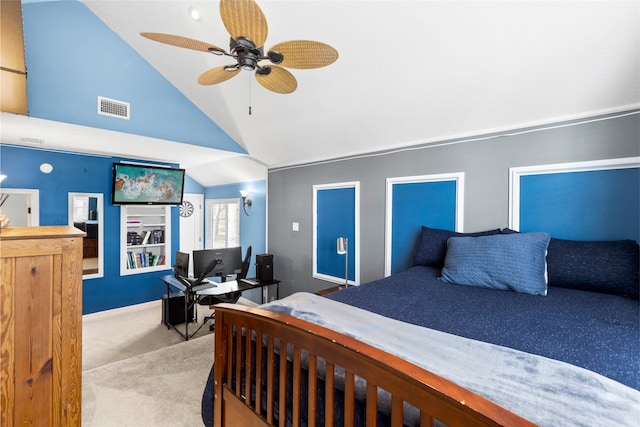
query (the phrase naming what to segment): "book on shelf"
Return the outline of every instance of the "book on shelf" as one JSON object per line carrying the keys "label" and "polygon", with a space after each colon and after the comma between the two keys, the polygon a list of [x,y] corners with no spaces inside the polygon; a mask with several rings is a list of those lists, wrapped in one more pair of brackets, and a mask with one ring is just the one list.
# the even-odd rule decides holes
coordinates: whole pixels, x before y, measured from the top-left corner
{"label": "book on shelf", "polygon": [[157,229],[152,231],[152,235],[150,238],[149,244],[150,243],[156,244],[160,244],[164,243],[164,230]]}
{"label": "book on shelf", "polygon": [[141,252],[127,251],[127,265],[128,269],[134,269],[150,267],[160,265],[164,265],[165,261],[165,255],[156,255],[152,253],[148,252]]}

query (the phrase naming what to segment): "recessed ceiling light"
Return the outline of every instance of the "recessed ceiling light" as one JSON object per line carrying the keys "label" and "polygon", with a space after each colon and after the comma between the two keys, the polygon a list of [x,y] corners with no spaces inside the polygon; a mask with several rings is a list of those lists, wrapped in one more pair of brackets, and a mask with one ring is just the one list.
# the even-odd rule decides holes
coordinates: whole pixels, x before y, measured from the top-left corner
{"label": "recessed ceiling light", "polygon": [[192,19],[198,22],[202,19],[202,16],[199,10],[196,8],[192,6],[189,6],[188,10],[190,15]]}

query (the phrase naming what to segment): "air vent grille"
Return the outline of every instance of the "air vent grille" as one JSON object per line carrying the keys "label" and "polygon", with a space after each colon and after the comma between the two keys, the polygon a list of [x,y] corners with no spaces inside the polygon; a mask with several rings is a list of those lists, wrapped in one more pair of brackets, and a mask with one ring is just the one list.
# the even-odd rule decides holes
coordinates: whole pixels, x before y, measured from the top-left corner
{"label": "air vent grille", "polygon": [[130,119],[130,104],[126,102],[111,99],[99,96],[98,99],[98,114],[125,119]]}

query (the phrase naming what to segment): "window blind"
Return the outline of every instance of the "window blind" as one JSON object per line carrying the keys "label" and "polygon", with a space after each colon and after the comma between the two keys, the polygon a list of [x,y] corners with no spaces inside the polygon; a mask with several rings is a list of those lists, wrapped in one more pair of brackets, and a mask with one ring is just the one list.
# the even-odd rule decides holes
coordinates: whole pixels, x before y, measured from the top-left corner
{"label": "window blind", "polygon": [[208,199],[205,203],[206,238],[205,249],[215,249],[240,246],[240,199]]}

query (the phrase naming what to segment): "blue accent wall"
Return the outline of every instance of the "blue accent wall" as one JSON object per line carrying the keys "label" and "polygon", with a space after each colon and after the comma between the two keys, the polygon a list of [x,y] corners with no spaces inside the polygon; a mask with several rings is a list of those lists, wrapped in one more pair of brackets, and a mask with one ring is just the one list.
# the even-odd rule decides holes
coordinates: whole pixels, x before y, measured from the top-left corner
{"label": "blue accent wall", "polygon": [[557,238],[587,240],[606,240],[629,239],[640,241],[640,169],[636,168],[559,173],[521,176],[520,181],[520,231],[545,231]]}
{"label": "blue accent wall", "polygon": [[[68,221],[68,192],[102,193],[104,200],[104,278],[83,280],[83,314],[95,312],[157,300],[167,291],[158,276],[170,274],[170,270],[132,275],[120,276],[120,207],[111,204],[112,168],[114,162],[136,160],[118,157],[100,156],[54,151],[0,144],[0,172],[8,176],[2,183],[2,188],[39,189],[40,225],[66,225]],[[249,274],[255,276],[255,254],[266,251],[266,181],[258,181],[205,188],[187,175],[185,179],[185,192],[205,194],[205,198],[239,198],[241,189],[248,190],[253,203],[248,209],[250,216],[241,215],[241,247],[253,246],[253,257]],[[179,248],[179,207],[171,207],[172,248]],[[46,162],[54,166],[50,175],[40,172],[39,165]],[[259,301],[259,294],[246,293],[251,300]],[[171,266],[174,261],[175,251],[172,252]],[[175,164],[163,164],[175,167]]]}
{"label": "blue accent wall", "polygon": [[[266,253],[266,181],[263,180],[249,182],[229,184],[225,185],[207,187],[204,193],[205,199],[205,204],[207,199],[241,199],[240,191],[244,190],[248,191],[248,199],[252,199],[252,205],[247,207],[248,217],[244,212],[241,205],[240,220],[240,242],[244,255],[248,246],[252,246],[252,257],[248,277],[255,277],[255,255]],[[246,293],[250,297],[253,301],[253,294]]]}
{"label": "blue accent wall", "polygon": [[392,187],[393,194],[392,199],[392,232],[391,255],[391,274],[400,272],[412,266],[413,256],[416,250],[421,227],[423,225],[433,228],[449,230],[455,230],[456,209],[456,181],[446,181],[431,182],[395,183]]}
{"label": "blue accent wall", "polygon": [[[23,10],[29,115],[38,118],[123,132],[241,153],[247,152],[179,91],[84,5],[78,1],[54,1],[23,4]],[[97,100],[99,96],[130,103],[130,121],[97,114]]]}
{"label": "blue accent wall", "polygon": [[[104,201],[104,212],[102,216],[104,223],[104,278],[83,280],[83,314],[91,313],[160,299],[167,290],[157,277],[170,271],[154,272],[120,277],[120,207],[111,205],[112,167],[114,162],[130,159],[59,152],[5,145],[0,145],[0,171],[8,177],[1,183],[3,188],[39,189],[40,225],[68,225],[68,192],[102,193]],[[179,247],[179,213],[177,207],[171,207],[172,247]],[[53,165],[53,171],[49,174],[40,173],[39,166],[45,162]]]}
{"label": "blue accent wall", "polygon": [[344,188],[318,189],[316,203],[317,227],[316,233],[317,239],[316,256],[318,273],[339,278],[345,278],[345,255],[337,254],[337,237],[348,237],[349,259],[349,281],[355,280],[355,187]]}
{"label": "blue accent wall", "polygon": [[205,187],[203,186],[195,180],[188,175],[185,175],[184,188],[184,193],[200,194],[204,194],[205,190]]}

